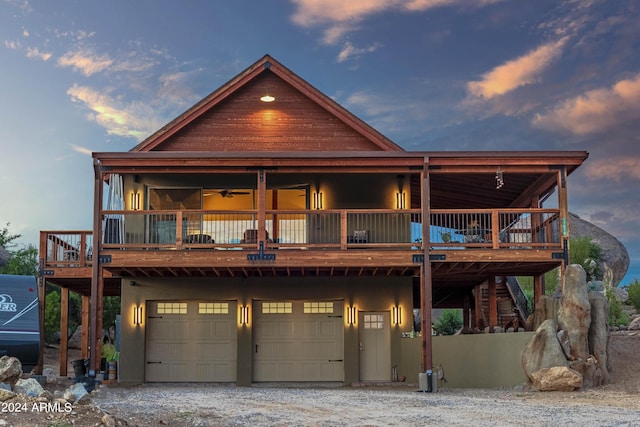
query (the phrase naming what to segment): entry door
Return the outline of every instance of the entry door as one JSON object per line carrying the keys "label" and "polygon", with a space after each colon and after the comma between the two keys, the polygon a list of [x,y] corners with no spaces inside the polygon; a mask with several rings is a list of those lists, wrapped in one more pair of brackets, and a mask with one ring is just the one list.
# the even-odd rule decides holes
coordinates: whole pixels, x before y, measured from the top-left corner
{"label": "entry door", "polygon": [[390,316],[389,312],[360,312],[359,317],[360,359],[360,381],[391,381],[391,360],[390,337]]}

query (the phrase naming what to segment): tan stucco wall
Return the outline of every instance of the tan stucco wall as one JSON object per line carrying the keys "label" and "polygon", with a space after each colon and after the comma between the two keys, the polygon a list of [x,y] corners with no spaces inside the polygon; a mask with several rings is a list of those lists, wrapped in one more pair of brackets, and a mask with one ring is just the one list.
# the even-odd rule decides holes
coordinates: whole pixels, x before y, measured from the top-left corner
{"label": "tan stucco wall", "polygon": [[[447,382],[442,385],[448,388],[481,388],[512,387],[527,381],[521,362],[521,354],[522,350],[532,336],[534,332],[521,332],[517,333],[481,334],[473,335],[439,336],[433,337],[433,363],[434,371],[438,366],[442,366]],[[418,383],[418,375],[421,371],[421,338],[404,338],[401,342],[403,371],[399,375],[407,375],[407,381]]]}
{"label": "tan stucco wall", "polygon": [[[409,332],[412,328],[412,278],[369,277],[365,278],[306,278],[248,278],[154,279],[142,278],[122,279],[122,304],[121,347],[119,369],[120,382],[124,384],[144,383],[145,324],[138,326],[132,324],[133,309],[135,305],[145,306],[147,300],[228,300],[249,305],[255,300],[293,299],[300,300],[313,299],[324,300],[328,299],[343,300],[346,306],[355,305],[359,311],[390,311],[393,305],[402,306],[402,323],[398,326],[392,326],[391,341],[391,365],[398,365],[402,369],[401,350],[400,345],[402,332]],[[359,381],[359,352],[358,325],[345,325],[344,338],[344,383],[349,384]],[[252,326],[238,326],[238,345],[237,384],[248,385],[252,379]]]}

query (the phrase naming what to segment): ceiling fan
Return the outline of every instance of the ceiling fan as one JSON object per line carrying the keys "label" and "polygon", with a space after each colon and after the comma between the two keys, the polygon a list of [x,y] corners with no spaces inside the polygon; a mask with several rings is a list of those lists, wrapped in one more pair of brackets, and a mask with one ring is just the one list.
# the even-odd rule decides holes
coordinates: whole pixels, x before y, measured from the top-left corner
{"label": "ceiling fan", "polygon": [[236,195],[247,195],[251,194],[251,192],[245,191],[237,191],[225,189],[226,190],[217,191],[214,193],[220,195],[224,198],[231,198],[235,196]]}

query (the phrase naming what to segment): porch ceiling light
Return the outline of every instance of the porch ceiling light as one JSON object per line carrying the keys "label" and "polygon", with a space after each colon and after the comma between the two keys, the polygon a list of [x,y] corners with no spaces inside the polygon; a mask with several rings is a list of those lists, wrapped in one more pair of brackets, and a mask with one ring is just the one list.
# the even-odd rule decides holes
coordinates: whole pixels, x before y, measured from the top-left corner
{"label": "porch ceiling light", "polygon": [[260,99],[260,101],[267,103],[270,103],[275,101],[276,99],[275,97],[269,94],[264,94]]}

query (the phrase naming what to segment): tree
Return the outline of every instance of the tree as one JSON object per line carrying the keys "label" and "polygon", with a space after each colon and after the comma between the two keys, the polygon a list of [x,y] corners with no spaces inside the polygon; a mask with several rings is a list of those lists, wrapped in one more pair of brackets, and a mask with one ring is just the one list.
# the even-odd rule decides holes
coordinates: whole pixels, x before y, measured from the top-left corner
{"label": "tree", "polygon": [[0,266],[0,274],[27,275],[37,277],[38,273],[38,252],[37,248],[30,244],[25,247],[15,249],[18,245],[15,241],[22,236],[19,234],[11,234],[8,228],[11,223],[7,223],[5,227],[0,230],[0,247],[6,248],[10,255],[4,266]]}

